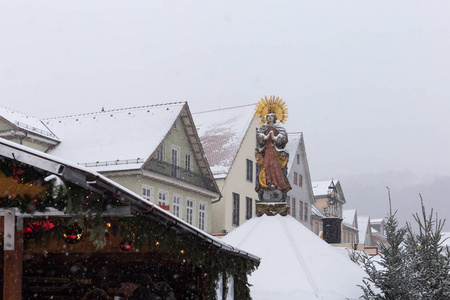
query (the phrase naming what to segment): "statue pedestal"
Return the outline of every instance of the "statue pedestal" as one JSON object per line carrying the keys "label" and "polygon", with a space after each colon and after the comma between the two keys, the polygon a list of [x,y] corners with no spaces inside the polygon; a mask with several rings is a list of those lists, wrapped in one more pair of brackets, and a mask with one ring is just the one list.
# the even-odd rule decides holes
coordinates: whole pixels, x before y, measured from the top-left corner
{"label": "statue pedestal", "polygon": [[290,208],[285,202],[281,202],[269,203],[265,202],[263,203],[257,203],[256,206],[256,214],[259,218],[260,217],[265,214],[268,216],[274,216],[278,214],[282,216],[287,216],[285,215],[289,214]]}

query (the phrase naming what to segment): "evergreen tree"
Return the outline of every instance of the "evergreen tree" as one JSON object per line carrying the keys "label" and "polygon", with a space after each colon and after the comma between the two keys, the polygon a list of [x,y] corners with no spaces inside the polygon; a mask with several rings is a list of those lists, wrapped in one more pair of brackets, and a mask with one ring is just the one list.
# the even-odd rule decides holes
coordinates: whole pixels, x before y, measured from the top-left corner
{"label": "evergreen tree", "polygon": [[422,216],[416,213],[413,217],[419,226],[419,231],[417,234],[413,232],[411,225],[407,223],[407,238],[405,243],[406,257],[408,263],[409,289],[411,295],[411,299],[436,300],[443,299],[450,299],[450,255],[443,245],[442,234],[441,234],[445,221],[439,220],[437,216],[433,220],[433,209],[427,218],[422,196],[421,198]]}
{"label": "evergreen tree", "polygon": [[[433,220],[433,212],[427,217],[422,200],[422,220],[417,213],[413,217],[419,226],[419,233],[415,235],[409,223],[406,227],[398,227],[398,222],[391,208],[385,228],[387,244],[379,244],[380,261],[378,267],[366,254],[352,253],[352,259],[364,268],[368,276],[363,281],[362,289],[364,294],[361,298],[368,300],[403,300],[435,300],[450,299],[450,253],[444,249],[441,232],[445,222],[437,219]],[[389,201],[391,206],[390,194]]]}
{"label": "evergreen tree", "polygon": [[[364,253],[360,254],[355,252],[353,259],[355,261],[363,267],[368,276],[363,280],[364,286],[360,286],[363,290],[364,294],[362,298],[368,300],[394,299],[403,300],[401,299],[410,300],[409,293],[404,284],[406,280],[406,268],[404,261],[405,251],[402,246],[406,232],[406,228],[399,228],[397,220],[395,216],[397,212],[393,213],[391,208],[385,228],[387,244],[378,244],[381,261],[375,262]],[[390,195],[389,202],[391,202]]]}

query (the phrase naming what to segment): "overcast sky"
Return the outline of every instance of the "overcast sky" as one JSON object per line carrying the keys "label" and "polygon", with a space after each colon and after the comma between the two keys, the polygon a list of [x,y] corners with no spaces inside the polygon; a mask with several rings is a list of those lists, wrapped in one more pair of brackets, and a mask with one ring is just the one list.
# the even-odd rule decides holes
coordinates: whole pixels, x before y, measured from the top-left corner
{"label": "overcast sky", "polygon": [[290,111],[287,127],[290,131],[303,131],[313,180],[389,172],[410,172],[421,178],[450,175],[449,71],[450,67],[450,1],[255,1],[169,1],[102,0],[98,1],[9,1],[0,2],[0,105],[41,118],[127,107],[179,101],[187,101],[193,112],[254,103],[265,95],[274,95],[284,98]]}

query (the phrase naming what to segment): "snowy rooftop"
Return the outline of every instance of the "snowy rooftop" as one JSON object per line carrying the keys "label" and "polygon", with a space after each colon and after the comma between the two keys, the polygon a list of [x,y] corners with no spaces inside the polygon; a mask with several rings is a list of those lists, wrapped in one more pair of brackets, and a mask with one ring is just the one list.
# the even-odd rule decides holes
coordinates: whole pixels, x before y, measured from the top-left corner
{"label": "snowy rooftop", "polygon": [[373,225],[377,225],[382,223],[384,219],[383,218],[379,218],[377,219],[371,219],[370,221],[372,226]]}
{"label": "snowy rooftop", "polygon": [[197,113],[192,114],[194,121],[196,125],[198,134],[201,140],[204,151],[211,168],[212,173],[216,179],[226,177],[230,168],[253,119],[254,120],[255,104],[234,107]]}
{"label": "snowy rooftop", "polygon": [[366,234],[368,226],[370,222],[370,217],[368,216],[358,216],[357,220],[358,224],[358,228],[360,233],[359,236],[359,243],[365,243]]}
{"label": "snowy rooftop", "polygon": [[329,300],[358,299],[363,293],[357,285],[362,285],[362,279],[365,275],[364,271],[349,259],[347,251],[333,247],[329,245],[300,223],[289,215],[285,217],[265,215],[261,217],[255,217],[247,221],[222,239],[224,242],[232,244],[244,250],[261,257],[261,263],[258,269],[249,276],[252,299],[265,300],[281,299],[285,300],[296,299],[306,299],[311,300],[316,299]]}
{"label": "snowy rooftop", "polygon": [[[312,189],[313,187],[314,196],[324,196],[328,195],[328,190],[331,183],[331,180],[326,180],[328,181],[322,181],[312,182]],[[336,187],[338,182],[338,180],[333,180],[333,181]]]}
{"label": "snowy rooftop", "polygon": [[98,171],[136,169],[140,167],[157,148],[171,128],[185,105],[185,102],[172,103],[137,107],[104,111],[64,117],[46,119],[42,121],[61,139],[62,143],[48,153],[53,155],[71,160],[77,163],[87,164]]}
{"label": "snowy rooftop", "polygon": [[355,219],[356,214],[356,210],[352,209],[353,210],[343,210],[342,213],[343,219],[343,223],[352,228],[356,229],[358,229],[354,227],[358,225],[356,224],[353,224]]}
{"label": "snowy rooftop", "polygon": [[38,119],[34,117],[0,106],[0,117],[2,117],[9,122],[20,128],[33,133],[55,140],[59,140],[55,134],[51,131]]}
{"label": "snowy rooftop", "polygon": [[356,212],[356,210],[355,209],[351,209],[349,210],[344,210],[342,211],[343,221],[348,223],[351,224],[352,224],[355,218]]}
{"label": "snowy rooftop", "polygon": [[[153,214],[158,214],[160,218],[170,219],[174,221],[174,226],[180,228],[185,232],[189,232],[209,243],[216,246],[220,249],[249,258],[258,262],[260,258],[250,253],[248,253],[230,245],[219,239],[201,230],[177,217],[156,205],[139,195],[89,168],[84,167],[77,164],[22,145],[0,138],[0,156],[11,158],[15,152],[15,158],[19,161],[26,164],[31,165],[58,175],[63,176],[58,173],[61,166],[79,171],[86,174],[107,186],[111,187],[118,191],[124,199],[130,199],[147,207],[152,207]],[[77,176],[78,181],[83,177]]]}

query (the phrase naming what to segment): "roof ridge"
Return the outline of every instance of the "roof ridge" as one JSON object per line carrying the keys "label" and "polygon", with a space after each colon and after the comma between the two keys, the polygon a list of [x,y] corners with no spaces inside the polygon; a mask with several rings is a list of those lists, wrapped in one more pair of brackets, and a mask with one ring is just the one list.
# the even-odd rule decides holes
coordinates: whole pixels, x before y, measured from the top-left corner
{"label": "roof ridge", "polygon": [[78,114],[62,116],[58,117],[45,118],[41,120],[48,120],[59,119],[76,117],[83,116],[96,115],[102,113],[108,113],[125,111],[129,110],[133,110],[142,109],[161,106],[168,106],[178,104],[184,104],[187,102],[185,101],[181,101],[177,102],[173,102],[156,104],[139,106],[130,107],[122,108],[107,110],[103,110],[99,112],[94,112]]}
{"label": "roof ridge", "polygon": [[21,112],[17,110],[12,109],[4,106],[0,106],[0,108],[2,108],[10,111],[16,113],[18,113],[25,116],[31,117],[37,120],[41,120],[40,119],[32,115]]}
{"label": "roof ridge", "polygon": [[248,104],[236,106],[223,108],[213,109],[211,110],[198,112],[192,113],[193,115],[196,114],[206,113],[211,112],[225,110],[236,108],[244,107],[249,106],[256,106],[257,103],[251,103],[253,104]]}

